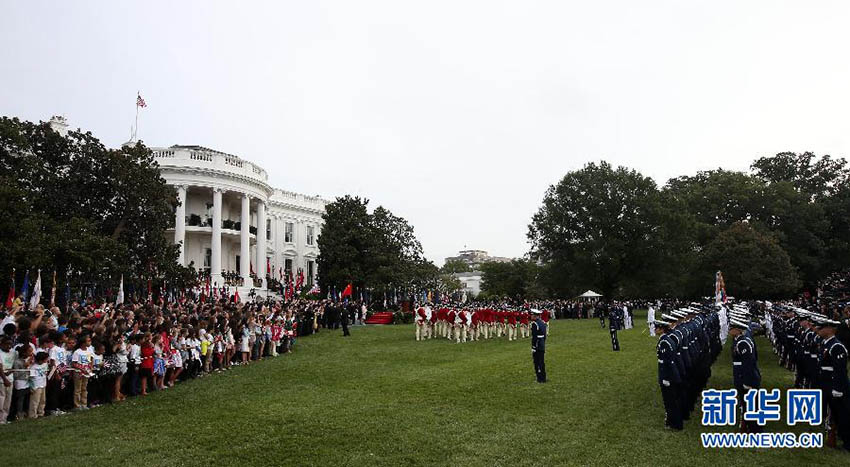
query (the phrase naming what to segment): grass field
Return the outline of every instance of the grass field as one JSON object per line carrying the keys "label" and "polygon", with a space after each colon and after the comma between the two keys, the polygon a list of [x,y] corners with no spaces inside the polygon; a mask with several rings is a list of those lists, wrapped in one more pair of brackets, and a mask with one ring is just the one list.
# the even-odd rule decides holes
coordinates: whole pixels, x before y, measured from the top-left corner
{"label": "grass field", "polygon": [[[600,328],[598,320],[554,322],[546,352],[550,384],[535,384],[528,340],[494,340],[457,345],[444,340],[414,342],[412,326],[355,327],[349,339],[328,331],[299,340],[296,353],[186,383],[158,394],[80,413],[0,426],[3,465],[264,465],[684,465],[849,465],[850,456],[834,450],[705,450],[700,445],[699,413],[678,433],[663,430],[663,408],[656,378],[655,339],[642,332],[644,319],[640,317],[638,328],[620,333],[622,352],[612,353],[607,331]],[[758,338],[764,387],[786,388],[793,382],[790,372],[778,366],[766,340]],[[724,389],[732,384],[728,345],[714,367],[710,386]],[[788,431],[783,425],[769,426],[767,431]]]}

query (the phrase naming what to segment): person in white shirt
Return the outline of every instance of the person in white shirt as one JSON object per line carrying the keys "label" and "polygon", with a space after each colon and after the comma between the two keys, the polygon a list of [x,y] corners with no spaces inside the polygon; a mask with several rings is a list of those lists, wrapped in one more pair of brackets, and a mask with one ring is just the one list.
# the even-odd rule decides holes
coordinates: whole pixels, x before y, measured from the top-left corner
{"label": "person in white shirt", "polygon": [[13,366],[14,374],[14,395],[13,395],[16,412],[16,419],[21,420],[27,415],[25,402],[27,398],[29,386],[29,367],[32,363],[32,350],[30,345],[19,345],[17,348],[17,357]]}
{"label": "person in white shirt", "polygon": [[74,369],[74,407],[79,410],[87,410],[88,384],[89,379],[92,374],[92,356],[89,350],[91,346],[91,339],[88,335],[80,339],[78,348],[72,353],[72,365]]}
{"label": "person in white shirt", "polygon": [[139,344],[141,338],[139,334],[136,334],[131,337],[131,344],[129,349],[128,362],[129,384],[128,391],[130,396],[135,396],[140,393],[139,384],[140,384],[139,375],[139,368],[141,361],[141,347]]}
{"label": "person in white shirt", "polygon": [[13,391],[13,373],[12,371],[17,355],[16,351],[12,349],[12,340],[7,336],[0,336],[0,424],[6,424],[11,406]]}
{"label": "person in white shirt", "polygon": [[650,336],[656,336],[655,329],[655,323],[654,325],[655,317],[655,310],[653,306],[649,305],[647,313],[647,320],[649,331]]}
{"label": "person in white shirt", "polygon": [[49,367],[48,362],[49,355],[45,352],[40,352],[36,354],[35,361],[29,368],[29,375],[30,401],[29,405],[28,418],[36,418],[44,416],[46,397],[47,376]]}
{"label": "person in white shirt", "polygon": [[431,321],[433,310],[429,305],[425,305],[425,319],[424,328],[426,337],[429,339],[433,337],[434,331],[432,324],[431,326]]}

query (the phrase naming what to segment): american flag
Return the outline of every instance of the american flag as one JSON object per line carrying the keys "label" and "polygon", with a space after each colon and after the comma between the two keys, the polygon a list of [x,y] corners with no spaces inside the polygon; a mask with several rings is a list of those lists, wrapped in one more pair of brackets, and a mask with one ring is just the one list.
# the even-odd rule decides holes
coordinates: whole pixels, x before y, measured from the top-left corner
{"label": "american flag", "polygon": [[144,99],[139,95],[141,94],[137,94],[137,103],[136,103],[138,107],[142,107],[142,108],[146,107],[146,103]]}

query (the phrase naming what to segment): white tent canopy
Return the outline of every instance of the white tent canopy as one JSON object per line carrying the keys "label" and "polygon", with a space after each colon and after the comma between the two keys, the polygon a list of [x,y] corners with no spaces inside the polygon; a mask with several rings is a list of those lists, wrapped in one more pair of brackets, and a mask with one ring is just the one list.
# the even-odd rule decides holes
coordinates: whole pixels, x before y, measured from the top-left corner
{"label": "white tent canopy", "polygon": [[589,290],[579,296],[579,298],[598,298],[603,296],[591,290]]}

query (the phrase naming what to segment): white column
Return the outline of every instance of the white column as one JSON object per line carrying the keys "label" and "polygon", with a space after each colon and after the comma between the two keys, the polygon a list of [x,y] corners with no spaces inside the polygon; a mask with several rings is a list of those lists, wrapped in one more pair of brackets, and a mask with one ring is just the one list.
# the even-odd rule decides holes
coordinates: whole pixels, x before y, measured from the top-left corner
{"label": "white column", "polygon": [[185,266],[185,219],[187,196],[186,185],[178,185],[177,190],[179,205],[176,209],[175,216],[175,244],[179,245],[178,265]]}
{"label": "white column", "polygon": [[[275,224],[275,240],[274,238],[275,261],[279,268],[283,268],[283,241],[285,233],[284,228],[283,221],[282,217],[278,215],[274,220]],[[274,276],[279,278],[277,270]]]}
{"label": "white column", "polygon": [[257,266],[257,276],[262,282],[261,287],[266,288],[265,280],[267,263],[266,262],[266,224],[265,205],[262,200],[258,200],[257,209],[257,250],[256,254],[257,258],[256,262]]}
{"label": "white column", "polygon": [[251,284],[250,271],[250,197],[244,193],[241,201],[240,236],[240,273],[244,281],[244,285],[249,287],[253,285]]}
{"label": "white column", "polygon": [[220,287],[223,283],[221,273],[221,235],[222,213],[222,188],[213,188],[213,211],[211,249],[211,283],[216,284]]}

